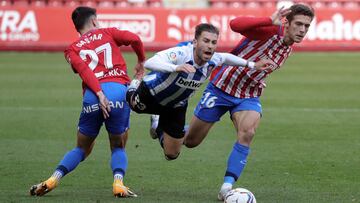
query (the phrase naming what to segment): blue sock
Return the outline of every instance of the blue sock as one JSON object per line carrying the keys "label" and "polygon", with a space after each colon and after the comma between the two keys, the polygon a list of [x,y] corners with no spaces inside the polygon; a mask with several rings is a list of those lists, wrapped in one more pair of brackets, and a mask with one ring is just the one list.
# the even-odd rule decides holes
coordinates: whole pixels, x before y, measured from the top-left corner
{"label": "blue sock", "polygon": [[75,169],[80,162],[84,160],[85,156],[85,154],[83,150],[81,148],[77,147],[67,153],[63,158],[59,164],[56,170],[56,171],[60,171],[62,174],[62,176],[64,176],[68,173]]}
{"label": "blue sock", "polygon": [[119,174],[123,177],[124,176],[127,169],[128,161],[126,152],[124,148],[114,148],[112,152],[111,161],[111,167],[114,176]]}
{"label": "blue sock", "polygon": [[249,147],[243,145],[237,142],[233,145],[233,149],[228,159],[227,166],[227,168],[224,179],[224,183],[228,183],[233,184],[238,178],[241,174],[246,164],[246,160],[248,155],[250,151]]}

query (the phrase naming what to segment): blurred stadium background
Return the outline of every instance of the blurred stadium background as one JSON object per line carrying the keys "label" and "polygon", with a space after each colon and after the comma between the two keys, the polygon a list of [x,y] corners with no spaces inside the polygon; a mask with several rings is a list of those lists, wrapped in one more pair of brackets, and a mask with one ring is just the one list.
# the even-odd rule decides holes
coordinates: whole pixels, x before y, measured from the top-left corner
{"label": "blurred stadium background", "polygon": [[[220,51],[227,51],[237,43],[241,36],[230,31],[228,24],[233,17],[241,15],[270,16],[277,7],[290,5],[293,1],[237,0],[126,0],[0,0],[0,120],[0,202],[207,202],[216,202],[216,196],[222,180],[228,154],[235,138],[230,119],[226,116],[216,125],[204,143],[196,149],[185,149],[178,160],[171,162],[165,161],[158,143],[148,137],[149,116],[132,114],[130,136],[127,148],[129,159],[129,167],[125,180],[141,197],[134,199],[113,199],[111,191],[112,178],[109,163],[110,154],[105,131],[101,131],[92,155],[73,172],[64,178],[57,189],[43,198],[33,198],[28,195],[29,187],[49,176],[65,152],[74,146],[77,121],[81,106],[81,80],[72,71],[64,59],[61,51],[78,37],[70,18],[71,11],[80,4],[98,8],[98,16],[103,26],[115,26],[135,32],[144,40],[148,58],[156,51],[172,46],[179,42],[192,39],[194,27],[201,22],[210,22],[221,29]],[[247,167],[236,186],[247,188],[253,192],[260,203],[317,202],[360,202],[360,63],[360,0],[303,0],[315,8],[316,17],[304,42],[295,47],[295,51],[280,71],[269,77],[267,89],[262,97],[264,115],[253,144]],[[124,54],[127,60],[130,74],[136,61],[131,51]],[[188,112],[188,120],[201,94],[201,89],[191,100]]]}

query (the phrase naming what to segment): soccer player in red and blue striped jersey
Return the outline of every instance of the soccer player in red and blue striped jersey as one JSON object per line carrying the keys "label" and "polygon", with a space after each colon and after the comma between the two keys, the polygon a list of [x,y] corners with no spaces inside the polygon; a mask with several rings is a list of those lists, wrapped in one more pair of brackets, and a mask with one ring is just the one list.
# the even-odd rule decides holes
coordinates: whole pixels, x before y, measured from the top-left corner
{"label": "soccer player in red and blue striped jersey", "polygon": [[239,177],[246,163],[247,157],[250,151],[249,147],[259,124],[262,112],[261,104],[259,98],[266,86],[265,82],[265,78],[273,72],[281,67],[290,54],[294,43],[300,43],[305,36],[314,17],[313,10],[308,6],[301,4],[295,4],[288,9],[281,8],[270,17],[237,17],[230,22],[230,26],[232,30],[243,35],[243,38],[231,52],[233,54],[248,60],[255,61],[262,59],[269,59],[274,63],[272,67],[262,70],[250,69],[246,67],[228,66],[222,66],[218,72],[213,76],[211,81],[204,92],[201,100],[197,106],[186,136],[185,143],[186,147],[194,147],[200,144],[205,137],[215,122],[219,121],[220,117],[229,111],[232,120],[237,133],[237,139],[229,156],[224,181],[218,196],[219,200],[223,200],[226,193],[231,189],[233,184]]}

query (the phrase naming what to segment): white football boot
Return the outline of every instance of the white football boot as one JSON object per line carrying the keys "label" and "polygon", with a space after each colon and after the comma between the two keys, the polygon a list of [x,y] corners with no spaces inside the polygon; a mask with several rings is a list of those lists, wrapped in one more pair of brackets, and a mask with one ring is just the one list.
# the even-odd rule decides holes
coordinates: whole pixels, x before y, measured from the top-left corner
{"label": "white football boot", "polygon": [[218,200],[223,201],[224,201],[224,199],[226,195],[232,188],[232,184],[228,183],[223,183],[223,185],[222,185],[220,190],[218,194]]}

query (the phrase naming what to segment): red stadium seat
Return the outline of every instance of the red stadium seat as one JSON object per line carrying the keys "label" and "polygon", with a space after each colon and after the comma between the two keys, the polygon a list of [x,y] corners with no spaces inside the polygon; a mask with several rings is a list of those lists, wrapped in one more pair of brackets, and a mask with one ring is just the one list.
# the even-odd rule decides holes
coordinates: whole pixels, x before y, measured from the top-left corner
{"label": "red stadium seat", "polygon": [[244,2],[232,2],[232,4],[231,2],[229,6],[232,8],[241,8],[245,6]]}
{"label": "red stadium seat", "polygon": [[151,7],[158,7],[156,8],[161,7],[164,5],[162,5],[162,1],[160,0],[148,0],[148,6]]}
{"label": "red stadium seat", "polygon": [[341,2],[332,2],[327,6],[330,8],[337,8],[341,7]]}
{"label": "red stadium seat", "polygon": [[54,7],[60,7],[64,5],[64,4],[63,0],[48,0],[47,6]]}
{"label": "red stadium seat", "polygon": [[20,7],[29,6],[29,1],[27,0],[17,0],[13,2],[13,6],[19,6]]}
{"label": "red stadium seat", "polygon": [[113,3],[115,3],[115,7],[118,8],[126,8],[130,6],[130,4],[126,1],[128,0],[118,0]]}
{"label": "red stadium seat", "polygon": [[104,0],[106,1],[100,1],[98,4],[99,7],[106,8],[112,8],[116,5],[114,5],[114,1],[108,0]]}
{"label": "red stadium seat", "polygon": [[81,2],[83,3],[80,5],[91,7],[96,7],[97,5],[97,1],[95,0],[86,0]]}
{"label": "red stadium seat", "polygon": [[245,7],[250,8],[259,8],[260,7],[260,3],[258,2],[256,2],[252,1],[251,3],[251,1],[247,3],[246,2]]}
{"label": "red stadium seat", "polygon": [[131,7],[135,7],[142,8],[147,6],[147,1],[145,0],[128,0],[128,4],[129,3],[133,6]]}
{"label": "red stadium seat", "polygon": [[11,6],[12,5],[10,0],[1,0],[0,3],[0,5],[1,7],[6,6]]}
{"label": "red stadium seat", "polygon": [[47,6],[46,1],[44,0],[31,0],[30,2],[30,6],[43,7]]}
{"label": "red stadium seat", "polygon": [[359,9],[359,2],[355,2],[349,1],[350,2],[345,2],[343,6],[344,8],[349,9]]}
{"label": "red stadium seat", "polygon": [[226,8],[227,7],[227,3],[225,2],[214,2],[214,0],[211,4],[212,7],[217,8]]}
{"label": "red stadium seat", "polygon": [[80,2],[77,0],[65,0],[64,2],[64,6],[72,7],[76,7],[80,5]]}

